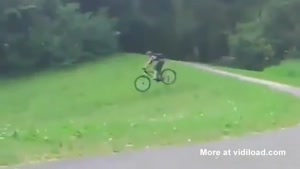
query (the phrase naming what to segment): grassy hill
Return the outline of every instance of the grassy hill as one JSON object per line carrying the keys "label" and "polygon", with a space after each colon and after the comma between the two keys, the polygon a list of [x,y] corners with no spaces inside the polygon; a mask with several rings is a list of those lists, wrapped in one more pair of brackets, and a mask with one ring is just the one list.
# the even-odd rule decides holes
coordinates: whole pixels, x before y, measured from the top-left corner
{"label": "grassy hill", "polygon": [[238,69],[219,67],[216,68],[224,70],[234,73],[236,73],[249,76],[251,77],[255,77],[263,79],[270,80],[283,83],[288,84],[295,86],[300,86],[300,60],[298,59],[293,59],[289,60],[284,61],[279,65],[274,66],[267,68],[262,72],[250,71]]}
{"label": "grassy hill", "polygon": [[128,151],[148,147],[170,145],[178,145],[204,142],[221,138],[225,135],[230,136],[237,136],[254,131],[260,131],[293,125],[300,121],[299,111],[300,107],[299,100],[291,96],[276,92],[260,86],[210,74],[175,63],[169,63],[165,65],[177,71],[178,79],[174,85],[166,86],[156,82],[147,93],[140,93],[135,90],[133,82],[136,77],[141,74],[141,67],[147,59],[143,56],[132,54],[123,54],[98,63],[90,63],[80,67],[59,72],[53,71],[37,74],[31,77],[6,81],[2,81],[0,85],[0,165],[20,163],[34,159],[43,160],[50,158],[70,158],[89,155],[106,154],[113,152]]}

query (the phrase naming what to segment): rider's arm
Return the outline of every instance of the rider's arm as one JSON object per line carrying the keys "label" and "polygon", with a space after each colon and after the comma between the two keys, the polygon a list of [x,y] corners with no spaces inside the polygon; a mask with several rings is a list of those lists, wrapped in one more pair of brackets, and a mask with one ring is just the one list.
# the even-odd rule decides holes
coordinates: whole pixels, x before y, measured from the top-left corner
{"label": "rider's arm", "polygon": [[144,67],[145,69],[148,65],[152,64],[152,63],[155,58],[155,56],[151,56],[149,60]]}

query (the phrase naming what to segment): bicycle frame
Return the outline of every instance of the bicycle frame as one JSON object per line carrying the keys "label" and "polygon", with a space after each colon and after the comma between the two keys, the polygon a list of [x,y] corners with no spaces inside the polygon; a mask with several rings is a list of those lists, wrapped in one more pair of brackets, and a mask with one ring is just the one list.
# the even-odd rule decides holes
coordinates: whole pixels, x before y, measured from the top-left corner
{"label": "bicycle frame", "polygon": [[143,70],[145,74],[151,77],[153,76],[154,72],[153,70],[149,70],[145,69]]}

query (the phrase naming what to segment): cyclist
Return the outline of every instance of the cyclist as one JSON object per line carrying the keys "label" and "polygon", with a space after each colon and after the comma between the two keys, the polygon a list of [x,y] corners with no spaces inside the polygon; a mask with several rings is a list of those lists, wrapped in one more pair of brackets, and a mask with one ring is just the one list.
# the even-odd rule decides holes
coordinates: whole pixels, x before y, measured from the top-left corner
{"label": "cyclist", "polygon": [[163,67],[165,63],[165,56],[163,54],[159,53],[154,53],[151,51],[147,51],[146,54],[149,58],[149,60],[143,68],[145,70],[148,66],[152,65],[155,71],[154,78],[154,80],[159,81],[161,81],[162,80],[161,73]]}

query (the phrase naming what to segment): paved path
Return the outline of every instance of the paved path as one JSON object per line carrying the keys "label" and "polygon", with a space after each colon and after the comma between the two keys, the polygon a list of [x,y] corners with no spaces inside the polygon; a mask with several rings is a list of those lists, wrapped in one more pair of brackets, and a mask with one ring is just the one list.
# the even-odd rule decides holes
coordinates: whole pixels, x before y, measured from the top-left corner
{"label": "paved path", "polygon": [[209,66],[208,65],[195,63],[182,62],[180,63],[186,64],[199,69],[213,73],[220,75],[229,77],[252,83],[258,84],[262,85],[267,86],[272,89],[283,92],[288,93],[295,96],[300,98],[300,88],[294,87],[289,85],[283,84],[276,82],[271,82],[273,81],[259,79],[236,74],[227,72],[226,71],[218,70]]}
{"label": "paved path", "polygon": [[[85,159],[74,161],[65,161],[57,162],[24,168],[22,169],[300,169],[300,127],[292,128],[270,133],[265,133],[262,135],[248,136],[243,138],[227,140],[198,146],[193,146],[181,148],[169,148],[157,150],[150,150],[128,154],[121,154],[111,157],[105,157],[90,159]],[[184,63],[197,68],[233,78],[237,78],[241,80],[268,86],[276,90],[292,94],[300,98],[300,90],[293,87],[273,82],[246,77],[213,69],[204,65],[202,65],[191,63]],[[283,156],[234,156],[233,151],[238,149],[261,150],[284,150],[286,154]],[[231,156],[206,156],[200,155],[200,149],[215,150],[223,151],[224,150],[230,149],[232,152]]]}

